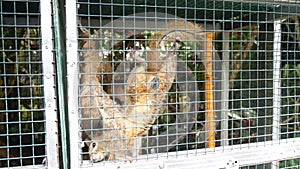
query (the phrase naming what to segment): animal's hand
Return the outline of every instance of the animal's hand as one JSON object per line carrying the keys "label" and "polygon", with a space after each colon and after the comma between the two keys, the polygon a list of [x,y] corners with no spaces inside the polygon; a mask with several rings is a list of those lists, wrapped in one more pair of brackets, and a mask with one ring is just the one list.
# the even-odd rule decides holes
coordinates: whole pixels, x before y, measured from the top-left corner
{"label": "animal's hand", "polygon": [[178,36],[175,40],[175,41],[172,47],[171,46],[171,50],[178,50],[180,41],[180,39]]}

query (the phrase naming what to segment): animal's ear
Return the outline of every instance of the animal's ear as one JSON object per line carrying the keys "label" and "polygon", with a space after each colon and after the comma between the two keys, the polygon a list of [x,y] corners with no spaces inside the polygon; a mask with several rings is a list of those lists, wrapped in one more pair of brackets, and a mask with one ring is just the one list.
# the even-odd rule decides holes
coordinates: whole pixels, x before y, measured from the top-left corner
{"label": "animal's ear", "polygon": [[91,143],[92,143],[91,140],[86,140],[84,141],[83,141],[81,146],[82,146],[83,148],[85,143],[89,148]]}
{"label": "animal's ear", "polygon": [[83,141],[81,146],[84,147],[84,143],[85,144],[89,147],[92,142],[90,138],[88,137],[86,137]]}

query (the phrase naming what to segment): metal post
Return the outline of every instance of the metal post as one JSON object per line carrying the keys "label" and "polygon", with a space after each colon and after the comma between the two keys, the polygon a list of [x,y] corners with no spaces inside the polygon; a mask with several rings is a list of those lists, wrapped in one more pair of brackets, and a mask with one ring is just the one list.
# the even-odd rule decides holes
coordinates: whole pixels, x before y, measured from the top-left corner
{"label": "metal post", "polygon": [[54,70],[53,48],[53,44],[52,21],[51,23],[52,17],[51,8],[48,7],[51,6],[51,0],[40,0],[41,16],[41,21],[42,43],[42,56],[43,68],[44,94],[45,98],[44,103],[45,107],[46,129],[46,146],[47,164],[47,168],[59,168],[58,157],[58,148],[57,113],[56,109],[57,109],[56,101],[55,97]]}
{"label": "metal post", "polygon": [[206,147],[209,148],[214,148],[215,146],[215,137],[214,132],[215,128],[214,123],[215,123],[214,116],[214,108],[213,103],[214,105],[213,90],[213,85],[212,80],[213,82],[212,67],[212,53],[213,47],[212,43],[213,37],[213,33],[207,33],[206,36],[206,43],[205,47],[206,49],[206,53],[205,62],[206,62],[205,66],[206,70],[205,93],[205,98],[206,100],[205,105],[206,111],[205,115],[206,123]]}
{"label": "metal post", "polygon": [[66,69],[65,40],[65,31],[64,16],[65,16],[63,11],[64,11],[63,1],[55,0],[52,1],[53,7],[53,17],[54,27],[55,43],[56,61],[57,79],[58,101],[58,106],[60,122],[60,131],[61,143],[60,148],[61,146],[62,160],[62,167],[65,169],[69,168],[68,167],[69,160],[68,159],[68,144],[67,123],[66,114],[67,110],[66,103],[67,97],[66,90],[67,86],[66,79]]}
{"label": "metal post", "polygon": [[229,90],[229,40],[229,33],[227,32],[223,32],[223,50],[222,54],[223,54],[222,58],[223,62],[222,63],[222,71],[223,69],[222,76],[222,83],[221,87],[222,91],[221,98],[222,102],[221,115],[221,146],[227,146],[228,144],[228,114]]}
{"label": "metal post", "polygon": [[[281,85],[280,76],[281,50],[281,22],[280,20],[274,22],[274,35],[273,54],[274,57],[273,62],[273,114],[272,133],[272,138],[273,142],[278,141],[280,138],[280,118],[281,108],[280,110],[281,104]],[[272,163],[272,168],[277,168],[279,163],[280,162],[275,161],[273,162]]]}
{"label": "metal post", "polygon": [[80,150],[79,140],[81,139],[79,133],[79,129],[80,127],[78,121],[79,117],[78,110],[78,86],[79,82],[78,75],[78,59],[77,54],[78,56],[77,29],[77,17],[75,17],[77,13],[77,8],[75,0],[66,0],[66,4],[68,4],[66,7],[66,41],[67,47],[66,45],[67,53],[67,64],[68,84],[69,82],[68,91],[69,96],[68,99],[68,105],[69,109],[68,113],[69,123],[70,132],[69,132],[71,140],[70,141],[70,168],[79,168]]}

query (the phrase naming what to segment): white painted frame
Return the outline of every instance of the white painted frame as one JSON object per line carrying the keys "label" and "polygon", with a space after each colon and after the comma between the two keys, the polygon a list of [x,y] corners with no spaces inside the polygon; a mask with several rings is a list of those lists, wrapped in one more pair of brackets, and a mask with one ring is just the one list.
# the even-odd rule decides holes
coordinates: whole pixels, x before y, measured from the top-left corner
{"label": "white painted frame", "polygon": [[78,142],[82,140],[81,139],[79,131],[80,128],[78,120],[79,120],[78,105],[78,88],[79,80],[78,73],[79,75],[78,58],[77,25],[77,11],[76,0],[66,0],[66,43],[67,65],[67,69],[68,91],[68,110],[70,142],[70,168],[80,168],[80,156],[81,146]]}
{"label": "white painted frame", "polygon": [[[53,41],[52,18],[52,9],[51,0],[41,0],[40,3],[41,18],[42,48],[43,77],[44,91],[45,100],[44,98],[45,114],[46,124],[45,129],[46,127],[46,158],[45,165],[49,168],[59,168],[58,134],[58,130],[57,108],[55,92],[54,65]],[[27,166],[22,166],[23,168]]]}

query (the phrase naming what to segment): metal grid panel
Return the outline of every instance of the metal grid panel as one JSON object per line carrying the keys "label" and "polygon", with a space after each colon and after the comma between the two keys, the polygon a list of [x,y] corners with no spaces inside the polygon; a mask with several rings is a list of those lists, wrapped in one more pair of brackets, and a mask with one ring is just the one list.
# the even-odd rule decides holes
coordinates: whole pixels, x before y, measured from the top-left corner
{"label": "metal grid panel", "polygon": [[[52,92],[53,96],[51,99],[54,99],[54,94],[53,85],[51,87],[52,91],[44,92],[41,41],[41,26],[39,20],[41,16],[39,8],[40,4],[39,0],[24,1],[26,0],[14,1],[5,1],[0,1],[0,53],[1,57],[0,66],[0,167],[10,168],[19,166],[25,168],[33,168],[44,167],[41,163],[45,163],[46,154],[45,149],[46,137],[46,131],[44,99],[44,93]],[[53,77],[49,80],[53,81],[48,84],[54,84]],[[51,23],[49,27],[51,31]],[[51,13],[48,14],[51,18]],[[46,50],[44,52],[46,57]]]}
{"label": "metal grid panel", "polygon": [[300,164],[299,166],[299,158],[297,159],[290,159],[282,161],[280,161],[277,163],[273,163],[261,164],[244,167],[241,167],[241,169],[256,169],[273,168],[288,169],[292,169],[299,168]]}
{"label": "metal grid panel", "polygon": [[292,159],[281,161],[280,162],[279,168],[291,169],[292,168],[299,168],[300,166],[300,161],[299,161],[300,159],[298,158],[296,159]]}
{"label": "metal grid panel", "polygon": [[[71,141],[71,167],[111,166],[109,161],[133,161],[138,163],[127,166],[139,166],[156,161],[156,166],[170,168],[177,164],[181,167],[189,163],[193,164],[193,156],[201,158],[205,155],[222,158],[222,152],[228,153],[229,157],[218,163],[218,167],[238,167],[254,165],[259,168],[261,166],[278,167],[281,159],[291,158],[290,154],[278,155],[274,157],[264,157],[258,145],[271,149],[281,144],[282,151],[288,150],[286,138],[294,139],[299,135],[298,122],[299,59],[298,54],[299,17],[297,13],[299,5],[286,2],[252,1],[243,2],[239,1],[150,1],[91,1],[78,0],[76,4],[68,3],[73,5],[67,18],[71,27],[68,34],[71,38],[69,45],[72,50],[78,45],[78,55],[76,59],[73,51],[69,51],[71,58],[69,64],[71,76],[70,81],[79,87],[72,87],[69,99],[72,109],[69,116],[71,125],[81,129],[70,133],[79,141]],[[166,74],[170,73],[170,79],[162,75],[155,79],[151,75],[158,73],[167,63],[171,64]],[[78,37],[74,44],[74,15],[77,7]],[[171,61],[165,60],[175,53],[177,57],[175,62],[178,66],[173,71]],[[204,166],[213,167],[208,163],[216,160],[205,158],[209,161],[205,165],[205,160],[200,160]],[[241,151],[241,158],[231,153],[236,149]],[[186,159],[186,163],[172,161],[173,158]],[[159,90],[165,83],[172,86],[163,90]],[[176,37],[180,37],[180,43],[175,43]],[[246,159],[250,154],[255,157]],[[294,156],[300,156],[297,150]],[[152,94],[157,98],[151,100]],[[151,67],[153,60],[156,65]],[[174,45],[180,46],[174,50]],[[167,79],[167,83],[160,78]],[[160,94],[166,97],[161,99]],[[153,53],[155,58],[150,58]]]}

